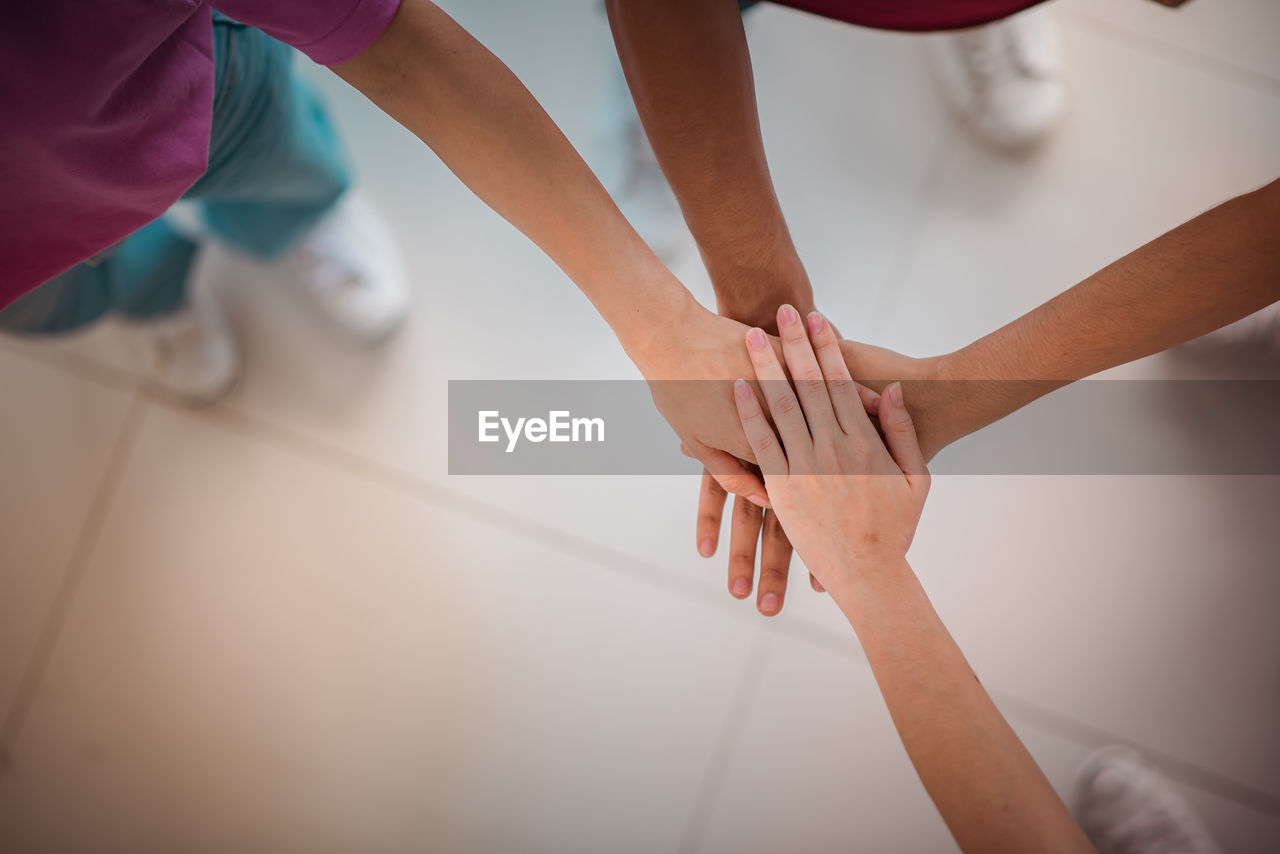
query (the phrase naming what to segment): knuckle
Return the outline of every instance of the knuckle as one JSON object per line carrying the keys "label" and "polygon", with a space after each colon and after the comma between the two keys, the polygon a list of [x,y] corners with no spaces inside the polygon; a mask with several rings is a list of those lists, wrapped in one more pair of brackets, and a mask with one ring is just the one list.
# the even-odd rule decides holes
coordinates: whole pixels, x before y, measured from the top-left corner
{"label": "knuckle", "polygon": [[773,407],[775,414],[781,416],[788,415],[796,411],[798,406],[797,399],[790,393],[779,394],[776,400]]}
{"label": "knuckle", "polygon": [[786,566],[769,565],[761,567],[761,586],[771,586],[784,587],[788,576],[788,571]]}
{"label": "knuckle", "polygon": [[792,343],[797,343],[807,340],[807,335],[803,323],[795,323],[789,326],[781,326],[779,333],[779,337],[783,340]]}
{"label": "knuckle", "polygon": [[830,391],[835,392],[844,392],[852,388],[854,384],[852,380],[833,371],[830,371],[825,374],[825,381]]}
{"label": "knuckle", "polygon": [[822,392],[826,389],[826,384],[821,375],[809,374],[797,379],[797,388],[802,394],[811,395],[815,395]]}
{"label": "knuckle", "polygon": [[771,538],[787,542],[786,535],[784,530],[776,514],[770,512],[765,515],[764,526],[765,534]]}
{"label": "knuckle", "polygon": [[723,504],[726,496],[726,491],[714,477],[708,476],[703,486],[702,497],[703,501],[709,503]]}
{"label": "knuckle", "polygon": [[733,513],[735,525],[746,524],[758,524],[759,520],[760,508],[751,502],[741,498],[736,498],[734,504],[734,508]]}
{"label": "knuckle", "polygon": [[758,457],[763,454],[767,454],[774,445],[774,440],[772,435],[762,435],[755,438],[752,442],[752,446]]}

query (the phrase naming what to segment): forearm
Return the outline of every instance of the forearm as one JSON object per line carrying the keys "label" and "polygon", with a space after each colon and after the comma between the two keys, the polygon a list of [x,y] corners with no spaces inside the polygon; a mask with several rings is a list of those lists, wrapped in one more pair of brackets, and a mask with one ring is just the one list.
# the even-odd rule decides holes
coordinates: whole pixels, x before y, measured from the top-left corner
{"label": "forearm", "polygon": [[607,4],[617,46],[644,127],[705,261],[722,310],[738,319],[772,328],[774,312],[782,302],[790,302],[804,313],[812,308],[812,292],[780,208],[768,169],[760,130],[751,65],[741,17],[735,0],[610,0]]}
{"label": "forearm", "polygon": [[859,572],[824,573],[822,577],[850,579],[843,586],[827,587],[857,633],[901,739],[925,787],[961,848],[973,852],[1084,852],[1093,850],[1037,765],[992,702],[933,609],[905,559],[893,565],[869,567]]}
{"label": "forearm", "polygon": [[536,243],[584,291],[630,352],[654,334],[659,321],[684,311],[693,300],[635,233],[576,151],[512,72],[435,5],[425,0],[405,0],[384,34],[360,56],[332,69],[425,142],[479,198]]}
{"label": "forearm", "polygon": [[1017,320],[941,360],[944,379],[995,381],[973,384],[967,428],[976,429],[1000,418],[1058,386],[1175,346],[1257,311],[1280,298],[1280,181],[1231,200],[1154,240]]}

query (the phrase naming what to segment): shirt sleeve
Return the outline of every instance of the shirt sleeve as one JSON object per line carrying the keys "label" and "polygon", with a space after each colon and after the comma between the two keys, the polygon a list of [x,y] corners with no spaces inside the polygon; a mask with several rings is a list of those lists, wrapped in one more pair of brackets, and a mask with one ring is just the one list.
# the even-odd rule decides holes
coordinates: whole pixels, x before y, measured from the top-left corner
{"label": "shirt sleeve", "polygon": [[363,51],[383,33],[400,4],[400,0],[213,0],[212,5],[220,12],[240,22],[260,29],[269,35],[300,50],[318,64],[333,65],[349,60]]}

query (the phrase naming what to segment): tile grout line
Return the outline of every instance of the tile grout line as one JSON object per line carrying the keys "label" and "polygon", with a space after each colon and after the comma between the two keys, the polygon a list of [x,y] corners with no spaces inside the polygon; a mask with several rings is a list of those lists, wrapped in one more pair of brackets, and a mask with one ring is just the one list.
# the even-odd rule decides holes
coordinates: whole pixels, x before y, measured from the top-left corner
{"label": "tile grout line", "polygon": [[[568,555],[603,566],[652,587],[693,602],[741,622],[757,618],[756,614],[709,602],[697,585],[682,583],[665,574],[659,566],[575,536],[502,507],[494,505],[307,436],[303,436],[231,407],[217,407],[226,420],[203,422],[217,428],[232,430],[329,468],[430,505],[458,513],[488,527],[494,527]],[[1270,814],[1280,815],[1280,799],[1271,794],[1157,750],[1147,748],[1121,736],[992,688],[990,694],[1024,721],[1083,744],[1130,743],[1169,768],[1173,775],[1204,790]],[[859,645],[842,642],[835,632],[806,621],[779,623],[777,632],[831,651],[851,660],[867,663]],[[164,409],[190,416],[189,410],[162,397],[148,400]],[[8,720],[0,731],[0,769],[9,726]],[[147,396],[140,391],[137,398],[147,402]]]}
{"label": "tile grout line", "polygon": [[106,468],[97,486],[54,596],[8,710],[0,724],[0,774],[8,764],[46,671],[79,588],[91,553],[97,541],[134,448],[148,403],[147,398],[141,392],[135,392],[118,433]]}
{"label": "tile grout line", "polygon": [[131,394],[138,389],[142,381],[136,376],[90,357],[68,351],[51,348],[43,351],[14,347],[0,335],[0,353],[10,355],[28,363],[42,366],[115,391]]}
{"label": "tile grout line", "polygon": [[726,721],[713,748],[692,803],[677,849],[680,854],[694,854],[701,849],[712,815],[716,797],[723,785],[733,751],[738,743],[745,725],[746,713],[756,699],[761,682],[760,675],[770,656],[772,648],[772,636],[762,626],[758,631],[746,658],[742,675],[730,698]]}
{"label": "tile grout line", "polygon": [[[713,608],[723,614],[744,619],[742,614],[728,606],[709,605],[697,584],[681,582],[664,571],[661,566],[582,538],[499,505],[494,505],[413,474],[265,421],[248,413],[228,407],[217,407],[221,420],[204,422],[266,443],[316,464],[435,507],[460,514],[477,522],[543,545],[557,552],[609,568],[654,587]],[[174,412],[190,415],[190,410],[158,397],[152,403]]]}
{"label": "tile grout line", "polygon": [[[1112,744],[1127,744],[1152,760],[1170,777],[1201,790],[1269,815],[1280,816],[1280,797],[1163,751],[1016,696],[984,682],[987,691],[1003,715],[1010,719],[1033,726],[1085,747],[1094,748]],[[795,639],[809,643],[848,660],[859,662],[869,667],[860,644],[838,642],[834,633],[813,625],[798,625],[779,626],[781,631]]]}
{"label": "tile grout line", "polygon": [[1217,57],[1175,44],[1105,20],[1086,12],[1076,10],[1063,15],[1062,20],[1070,26],[1078,27],[1138,51],[1155,55],[1221,78],[1246,85],[1273,95],[1280,95],[1280,81],[1265,73]]}

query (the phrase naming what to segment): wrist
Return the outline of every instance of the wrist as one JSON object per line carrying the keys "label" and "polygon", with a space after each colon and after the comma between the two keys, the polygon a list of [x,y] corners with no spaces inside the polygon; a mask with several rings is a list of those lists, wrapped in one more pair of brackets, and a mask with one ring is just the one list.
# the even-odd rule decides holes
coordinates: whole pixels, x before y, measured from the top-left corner
{"label": "wrist", "polygon": [[814,309],[814,298],[811,284],[801,262],[793,251],[759,259],[739,256],[733,263],[715,263],[712,259],[704,257],[716,296],[717,313],[751,326],[757,326],[772,334],[776,334],[776,312],[780,305],[791,304],[803,316]]}
{"label": "wrist", "polygon": [[811,288],[792,286],[752,292],[748,294],[726,295],[717,290],[717,313],[752,327],[759,327],[769,334],[774,335],[778,334],[776,317],[778,308],[784,304],[791,304],[803,317],[816,309]]}
{"label": "wrist", "polygon": [[851,623],[855,623],[859,616],[870,610],[883,609],[912,584],[917,583],[913,571],[904,555],[891,554],[875,555],[869,554],[851,555],[837,561],[835,568],[820,568],[814,573],[822,582],[830,596]]}
{"label": "wrist", "polygon": [[917,428],[918,440],[926,460],[932,459],[940,450],[968,433],[962,411],[969,403],[962,378],[955,373],[954,353],[915,359],[913,375],[904,382],[907,408]]}
{"label": "wrist", "polygon": [[691,324],[700,316],[711,314],[679,282],[674,280],[676,288],[644,306],[630,306],[618,320],[610,320],[610,324],[628,356],[646,378],[652,378],[655,373],[661,373],[664,359],[672,354],[672,341],[684,339]]}

